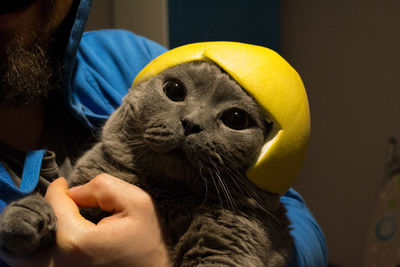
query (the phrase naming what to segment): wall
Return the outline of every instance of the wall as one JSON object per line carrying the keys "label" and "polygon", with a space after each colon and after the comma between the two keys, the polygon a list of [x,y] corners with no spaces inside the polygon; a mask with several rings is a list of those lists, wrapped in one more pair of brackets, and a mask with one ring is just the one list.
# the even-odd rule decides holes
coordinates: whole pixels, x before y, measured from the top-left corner
{"label": "wall", "polygon": [[381,184],[388,138],[392,136],[400,137],[400,90],[399,86],[400,68],[400,37],[398,33],[400,24],[398,13],[400,9],[400,1],[355,0],[321,1],[305,0],[301,1],[289,0],[282,0],[282,54],[300,73],[308,91],[312,117],[312,136],[308,156],[303,170],[295,186],[303,195],[324,230],[329,247],[329,260],[341,266],[362,266],[365,239],[370,219]]}
{"label": "wall", "polygon": [[171,48],[190,43],[209,41],[229,41],[244,42],[268,47],[277,51],[280,49],[280,0],[200,0],[168,0],[168,7],[170,47]]}
{"label": "wall", "polygon": [[138,0],[120,0],[116,1],[110,0],[95,0],[93,3],[92,8],[86,29],[89,30],[94,30],[106,28],[116,28],[129,30],[138,34],[142,35],[163,45],[168,47],[168,29],[167,0],[148,0],[144,1]]}
{"label": "wall", "polygon": [[92,6],[90,13],[89,18],[86,25],[86,30],[96,30],[109,28],[113,28],[113,1],[111,0],[94,0]]}

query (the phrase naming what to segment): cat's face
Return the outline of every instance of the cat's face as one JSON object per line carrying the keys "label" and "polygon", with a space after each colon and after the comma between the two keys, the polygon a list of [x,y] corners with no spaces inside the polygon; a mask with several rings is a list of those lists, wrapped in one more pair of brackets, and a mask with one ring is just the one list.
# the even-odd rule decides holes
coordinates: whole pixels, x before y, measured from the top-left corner
{"label": "cat's face", "polygon": [[130,114],[125,120],[134,130],[131,134],[129,145],[135,155],[135,166],[148,176],[177,181],[184,181],[195,184],[201,178],[208,180],[220,177],[229,177],[233,179],[244,176],[246,171],[256,160],[270,130],[270,125],[264,120],[265,116],[255,102],[240,86],[218,67],[210,63],[199,62],[181,64],[171,68],[149,80],[134,86],[124,101],[124,105],[129,106]]}

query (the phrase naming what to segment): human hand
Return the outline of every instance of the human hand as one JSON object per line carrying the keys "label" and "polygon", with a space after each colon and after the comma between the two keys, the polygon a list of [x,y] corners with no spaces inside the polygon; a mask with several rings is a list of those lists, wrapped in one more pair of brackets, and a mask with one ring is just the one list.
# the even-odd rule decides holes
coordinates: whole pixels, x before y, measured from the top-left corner
{"label": "human hand", "polygon": [[[162,237],[161,229],[152,199],[148,193],[137,187],[109,175],[103,174],[98,176],[86,184],[68,190],[68,185],[65,179],[60,178],[50,184],[45,198],[53,208],[58,220],[56,240],[56,246],[48,251],[42,252],[31,259],[15,262],[10,262],[12,266],[99,266],[169,266],[168,253]],[[87,220],[80,215],[78,206],[86,208],[99,207],[104,210],[112,213],[112,215],[101,220],[97,225]]]}
{"label": "human hand", "polygon": [[[154,205],[150,195],[141,189],[109,175],[101,174],[86,184],[67,190],[67,182],[63,179],[59,179],[51,184],[46,195],[46,199],[52,206],[58,219],[57,244],[61,257],[80,265],[88,266],[93,265],[112,266],[157,266],[168,265],[168,254],[163,240],[160,226]],[[76,204],[81,207],[88,208],[97,207],[114,214],[103,219],[96,225],[86,220],[80,215]]]}

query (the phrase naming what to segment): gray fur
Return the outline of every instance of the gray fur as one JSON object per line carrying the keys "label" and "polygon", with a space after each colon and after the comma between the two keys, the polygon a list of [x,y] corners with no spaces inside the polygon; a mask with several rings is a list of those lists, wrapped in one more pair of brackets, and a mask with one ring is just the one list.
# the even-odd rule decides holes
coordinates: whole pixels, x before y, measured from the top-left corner
{"label": "gray fur", "polygon": [[[133,184],[139,185],[154,197],[161,219],[171,259],[175,266],[285,266],[291,254],[292,242],[284,207],[279,201],[279,196],[261,190],[248,181],[245,175],[246,171],[255,161],[263,144],[269,133],[269,128],[262,112],[255,102],[240,86],[218,67],[211,63],[193,62],[173,67],[154,77],[133,87],[124,99],[122,106],[113,113],[103,128],[101,140],[79,160],[69,182],[71,186],[83,184],[100,173],[107,173]],[[39,207],[28,207],[26,212],[34,210],[27,220],[14,215],[16,208],[10,205],[0,217],[0,246],[11,255],[27,255],[35,250],[20,251],[29,243],[37,248],[41,246],[25,238],[10,246],[9,238],[3,238],[3,234],[10,231],[24,234],[29,226],[22,226],[21,221],[37,224],[37,217],[50,217],[50,221],[40,221],[45,227],[33,226],[43,235],[36,238],[45,242],[54,236],[54,215]],[[245,111],[252,117],[248,128],[235,130],[223,123],[224,114],[234,107]],[[163,89],[168,80],[179,81],[186,89],[184,99],[177,101],[169,99]],[[95,221],[102,218],[98,211],[84,210],[85,216]],[[8,221],[15,221],[10,224],[4,225]]]}

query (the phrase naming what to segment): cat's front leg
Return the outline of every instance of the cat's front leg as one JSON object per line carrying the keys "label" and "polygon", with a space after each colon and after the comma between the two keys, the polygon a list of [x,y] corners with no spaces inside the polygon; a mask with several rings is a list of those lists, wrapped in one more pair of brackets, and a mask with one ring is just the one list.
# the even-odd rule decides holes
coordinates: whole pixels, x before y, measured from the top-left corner
{"label": "cat's front leg", "polygon": [[184,234],[179,240],[174,249],[173,256],[174,266],[185,266],[189,267],[198,266],[221,266],[278,267],[286,266],[286,261],[290,254],[290,238],[283,247],[274,245],[270,235],[261,222],[254,217],[242,216],[226,210],[217,210],[202,214],[196,215],[188,228]]}
{"label": "cat's front leg", "polygon": [[0,216],[0,248],[1,252],[10,257],[25,257],[31,255],[40,248],[48,245],[55,240],[56,226],[56,217],[50,205],[46,202],[42,196],[38,194],[34,194],[14,202],[4,209],[3,213]]}

